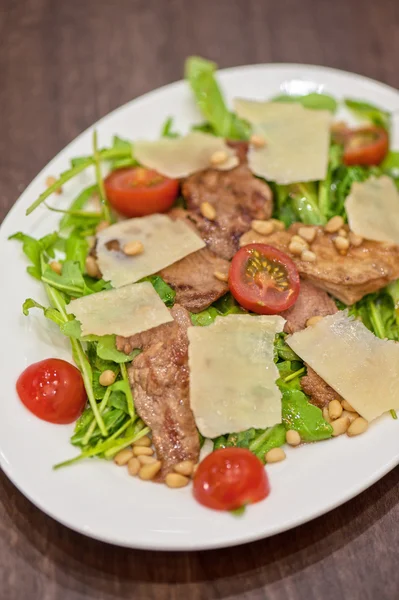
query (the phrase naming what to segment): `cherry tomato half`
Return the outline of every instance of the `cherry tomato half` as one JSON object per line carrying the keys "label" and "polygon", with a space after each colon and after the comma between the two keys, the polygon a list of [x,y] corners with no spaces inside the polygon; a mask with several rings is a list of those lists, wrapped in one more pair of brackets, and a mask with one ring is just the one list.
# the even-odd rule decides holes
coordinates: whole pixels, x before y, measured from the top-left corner
{"label": "cherry tomato half", "polygon": [[270,487],[266,472],[262,463],[256,456],[247,449],[234,447],[217,450],[208,455],[200,464],[194,477],[193,488],[194,496],[198,502],[207,507],[217,510],[235,510],[247,504],[259,502],[268,496]]}
{"label": "cherry tomato half", "polygon": [[258,243],[254,243],[243,247],[234,255],[229,272],[229,287],[232,294],[243,307],[258,314],[277,314],[291,307],[295,302],[298,296],[300,287],[300,280],[298,272],[294,263],[289,256],[269,245]]}
{"label": "cherry tomato half", "polygon": [[370,126],[351,130],[347,135],[344,142],[344,151],[343,160],[346,165],[377,165],[381,163],[387,154],[389,149],[389,141],[387,131],[380,127]]}
{"label": "cherry tomato half", "polygon": [[36,416],[45,421],[58,424],[66,424],[74,422],[83,412],[86,402],[86,394],[82,377],[78,369],[66,361],[59,359],[47,359],[31,365],[23,371],[18,380],[16,386],[19,397],[25,406]]}
{"label": "cherry tomato half", "polygon": [[127,217],[139,217],[155,213],[164,212],[170,208],[178,195],[179,188],[179,184],[178,180],[170,179],[163,176],[153,170],[141,167],[135,167],[116,170],[109,175],[104,181],[107,198],[116,211]]}

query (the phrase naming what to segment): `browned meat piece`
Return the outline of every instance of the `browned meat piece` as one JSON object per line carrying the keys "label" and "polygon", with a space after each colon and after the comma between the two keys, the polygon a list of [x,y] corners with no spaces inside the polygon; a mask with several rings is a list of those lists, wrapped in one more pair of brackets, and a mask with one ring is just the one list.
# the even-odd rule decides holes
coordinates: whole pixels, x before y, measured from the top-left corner
{"label": "browned meat piece", "polygon": [[159,274],[176,292],[176,302],[184,307],[191,312],[196,313],[205,309],[228,291],[228,283],[218,279],[215,274],[227,277],[229,266],[229,262],[217,256],[207,248],[204,248],[187,256],[181,260],[166,268],[160,271]]}
{"label": "browned meat piece", "polygon": [[[239,248],[239,239],[243,233],[249,230],[253,219],[266,219],[270,217],[272,212],[272,193],[268,185],[253,176],[249,169],[244,163],[229,171],[221,171],[210,169],[192,175],[183,182],[182,193],[187,202],[187,207],[193,218],[199,233],[206,243],[209,249],[222,258],[230,260]],[[210,220],[202,216],[200,207],[203,202],[209,203],[216,208],[216,220]]]}
{"label": "browned meat piece", "polygon": [[300,292],[297,300],[293,306],[280,314],[287,320],[283,331],[290,333],[294,333],[305,328],[307,320],[314,316],[325,316],[336,313],[338,310],[335,303],[329,295],[324,291],[316,287],[308,281],[302,279],[301,282]]}
{"label": "browned meat piece", "polygon": [[162,461],[162,469],[158,477],[159,482],[165,479],[166,474],[172,470],[174,465],[184,460],[198,462],[200,447],[198,434],[189,401],[189,381],[187,328],[192,324],[187,310],[176,304],[171,310],[174,321],[128,338],[117,337],[117,348],[129,354],[133,348],[141,348],[142,352],[133,361],[129,371],[129,377],[138,414],[152,430],[152,435],[158,458]]}
{"label": "browned meat piece", "polygon": [[307,375],[301,378],[301,383],[303,391],[310,397],[310,401],[315,405],[321,407],[327,406],[329,402],[335,399],[342,400],[342,399],[313,369],[307,365]]}
{"label": "browned meat piece", "polygon": [[327,234],[322,227],[316,227],[317,233],[314,241],[311,245],[311,250],[316,254],[317,258],[315,262],[304,262],[301,258],[290,253],[288,247],[292,236],[296,234],[301,224],[295,223],[288,230],[276,232],[268,236],[262,236],[252,230],[243,235],[240,241],[240,245],[256,242],[262,242],[274,246],[288,254],[293,258],[301,276],[309,280],[316,286],[328,292],[343,302],[349,305],[361,299],[364,295],[379,290],[390,282],[399,278],[399,246],[365,240],[359,247],[350,246],[346,255],[340,254],[336,248],[333,241],[337,234]]}

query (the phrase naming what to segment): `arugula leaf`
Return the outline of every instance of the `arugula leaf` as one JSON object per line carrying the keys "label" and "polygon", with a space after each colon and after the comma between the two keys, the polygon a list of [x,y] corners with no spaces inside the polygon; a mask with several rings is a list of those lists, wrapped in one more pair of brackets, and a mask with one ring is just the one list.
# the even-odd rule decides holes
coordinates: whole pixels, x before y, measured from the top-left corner
{"label": "arugula leaf", "polygon": [[174,121],[173,117],[168,117],[162,127],[161,132],[161,137],[173,138],[177,138],[180,137],[178,133],[174,131],[173,130],[173,121]]}
{"label": "arugula leaf", "polygon": [[333,429],[324,419],[320,409],[308,402],[306,395],[302,392],[295,389],[283,391],[282,404],[282,417],[284,425],[287,430],[293,429],[299,433],[303,441],[308,442],[320,441],[331,437]]}
{"label": "arugula leaf", "polygon": [[390,151],[380,166],[383,172],[391,177],[395,182],[399,189],[399,151]]}
{"label": "arugula leaf", "polygon": [[352,111],[358,118],[369,121],[375,125],[382,127],[389,131],[391,123],[391,113],[365,101],[363,101],[346,98],[344,99],[344,103],[348,109]]}
{"label": "arugula leaf", "polygon": [[284,94],[276,96],[270,100],[273,102],[299,103],[306,108],[320,110],[327,110],[335,114],[338,105],[336,99],[329,95],[320,93],[310,93],[306,95],[290,95]]}
{"label": "arugula leaf", "polygon": [[83,272],[85,268],[85,263],[89,249],[89,245],[86,238],[81,237],[81,236],[74,232],[72,232],[66,240],[65,245],[65,253],[67,261],[76,262],[78,263],[81,271]]}
{"label": "arugula leaf", "polygon": [[213,307],[217,310],[220,315],[225,316],[231,314],[245,314],[246,312],[238,303],[235,299],[230,292],[228,292],[218,300],[213,303]]}
{"label": "arugula leaf", "polygon": [[[75,211],[83,210],[86,205],[91,198],[98,192],[98,188],[97,184],[88,187],[81,192],[72,203],[70,207],[69,212],[64,215],[61,220],[59,226],[61,232],[71,227],[75,227],[79,225],[87,227],[87,219],[78,216],[73,214],[74,210]],[[97,223],[102,217],[99,213]]]}
{"label": "arugula leaf", "polygon": [[211,324],[219,314],[218,310],[214,306],[210,306],[210,307],[196,314],[192,313],[190,315],[191,321],[194,326],[206,326]]}
{"label": "arugula leaf", "polygon": [[27,258],[31,261],[32,265],[27,267],[27,272],[32,276],[40,280],[42,273],[41,257],[43,253],[50,257],[54,257],[54,247],[59,239],[59,236],[57,232],[52,233],[45,236],[40,239],[36,239],[28,235],[21,232],[17,232],[8,238],[10,240],[14,240],[21,241],[23,245],[23,251]]}
{"label": "arugula leaf", "polygon": [[[395,281],[385,288],[373,294],[369,294],[347,309],[350,316],[360,317],[364,325],[378,337],[382,339],[388,338],[395,341],[399,341],[399,317],[398,310],[399,292],[398,281]],[[345,306],[340,304],[339,308],[348,308]]]}
{"label": "arugula leaf", "polygon": [[80,268],[79,263],[68,260],[63,263],[62,272],[61,274],[56,273],[47,265],[44,270],[41,278],[43,282],[48,284],[57,289],[71,296],[78,297],[91,292],[87,287]]}
{"label": "arugula leaf", "polygon": [[62,326],[64,322],[63,318],[58,310],[54,308],[50,307],[45,307],[31,298],[29,298],[24,301],[22,308],[24,316],[28,316],[31,308],[37,308],[43,311],[44,316],[48,319],[52,321],[59,326]]}
{"label": "arugula leaf", "polygon": [[127,355],[125,353],[121,352],[116,349],[116,335],[106,335],[97,338],[98,340],[96,348],[97,354],[101,359],[114,362],[118,364],[122,363],[131,362],[135,356],[137,356],[142,350],[134,349],[131,354]]}
{"label": "arugula leaf", "polygon": [[259,459],[265,462],[265,454],[273,448],[282,446],[286,440],[286,431],[283,424],[279,424],[259,432],[256,438],[250,443],[249,448]]}
{"label": "arugula leaf", "polygon": [[126,156],[120,158],[116,158],[110,161],[110,166],[111,170],[115,170],[121,168],[136,166],[139,164],[135,159],[133,153],[133,144],[128,140],[119,137],[116,134],[113,138],[113,142],[111,148],[116,151],[126,152]]}
{"label": "arugula leaf", "polygon": [[275,338],[274,348],[275,352],[277,358],[283,361],[300,361],[300,358],[296,354],[285,341],[287,334],[283,333],[278,333]]}
{"label": "arugula leaf", "polygon": [[169,307],[173,307],[175,300],[176,292],[163,280],[161,276],[157,275],[152,275],[144,278],[139,281],[141,282],[148,281],[151,283],[165,305]]}
{"label": "arugula leaf", "polygon": [[276,216],[285,222],[287,226],[297,221],[300,221],[308,225],[321,225],[325,224],[327,219],[318,206],[318,199],[315,182],[307,182],[305,183],[298,183],[287,185],[276,185],[277,197],[277,212]]}

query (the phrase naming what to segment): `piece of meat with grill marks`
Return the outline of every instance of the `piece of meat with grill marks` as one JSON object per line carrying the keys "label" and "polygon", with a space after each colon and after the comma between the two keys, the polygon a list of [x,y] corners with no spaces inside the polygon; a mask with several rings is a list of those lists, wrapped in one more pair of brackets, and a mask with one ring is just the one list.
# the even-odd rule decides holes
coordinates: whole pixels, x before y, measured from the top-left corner
{"label": "piece of meat with grill marks", "polygon": [[316,286],[326,291],[346,304],[353,304],[367,294],[378,290],[384,287],[390,282],[399,278],[399,246],[365,240],[357,247],[350,245],[346,255],[342,255],[336,248],[334,242],[335,234],[327,234],[322,227],[316,227],[316,236],[310,247],[317,257],[315,262],[307,262],[289,252],[289,245],[292,237],[303,224],[295,223],[288,230],[275,232],[268,236],[263,236],[251,230],[244,234],[239,242],[241,246],[251,243],[259,242],[271,245],[288,254],[293,259],[302,278],[306,278]]}
{"label": "piece of meat with grill marks", "polygon": [[[270,187],[264,182],[254,177],[246,164],[241,164],[237,167],[228,171],[221,171],[209,169],[191,175],[183,182],[182,193],[187,203],[187,207],[195,222],[197,230],[206,243],[209,249],[222,258],[230,260],[239,248],[239,239],[243,233],[249,230],[253,219],[268,219],[272,213],[272,193]],[[213,221],[206,218],[201,214],[201,205],[205,202],[210,204],[216,209],[216,217]]]}
{"label": "piece of meat with grill marks", "polygon": [[163,481],[168,472],[172,471],[174,465],[184,460],[198,462],[200,447],[198,433],[189,401],[189,381],[187,328],[191,325],[189,314],[183,307],[176,305],[170,310],[174,321],[157,327],[128,338],[117,336],[117,349],[129,354],[134,348],[141,348],[142,352],[133,359],[129,372],[129,377],[136,409],[141,418],[152,429],[152,436],[157,455],[162,462],[162,468],[157,478],[158,481]]}
{"label": "piece of meat with grill marks", "polygon": [[303,390],[310,398],[311,403],[321,408],[328,405],[331,401],[336,399],[341,401],[342,397],[336,392],[307,364],[307,374],[301,378],[301,385]]}
{"label": "piece of meat with grill marks", "polygon": [[338,310],[334,301],[324,290],[316,287],[309,281],[301,279],[300,288],[300,292],[298,298],[293,306],[280,314],[287,320],[283,331],[291,334],[306,328],[306,323],[311,317],[318,316],[326,316],[331,314],[335,314]]}

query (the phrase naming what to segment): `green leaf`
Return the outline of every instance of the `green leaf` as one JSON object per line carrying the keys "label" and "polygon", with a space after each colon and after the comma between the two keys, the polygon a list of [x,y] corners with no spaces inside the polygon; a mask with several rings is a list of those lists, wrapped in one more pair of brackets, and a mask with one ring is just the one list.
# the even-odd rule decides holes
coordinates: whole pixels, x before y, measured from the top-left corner
{"label": "green leaf", "polygon": [[151,275],[140,280],[141,282],[148,281],[152,284],[155,290],[158,294],[167,307],[171,307],[174,305],[176,293],[159,275]]}
{"label": "green leaf", "polygon": [[283,94],[275,97],[270,100],[274,102],[295,103],[299,103],[306,108],[320,110],[327,110],[335,114],[338,105],[336,99],[329,95],[318,93],[310,93],[306,95],[291,95]]}
{"label": "green leaf", "polygon": [[231,314],[244,314],[247,312],[239,305],[230,292],[228,292],[218,300],[213,303],[213,307],[217,310],[220,315],[225,316]]}
{"label": "green leaf", "polygon": [[219,314],[216,308],[212,306],[198,313],[190,315],[191,321],[194,326],[206,326],[211,324]]}
{"label": "green leaf", "polygon": [[236,517],[240,517],[244,515],[246,510],[246,506],[245,504],[240,507],[229,511],[232,516]]}
{"label": "green leaf", "polygon": [[58,310],[54,308],[50,307],[47,308],[42,305],[31,298],[25,300],[22,307],[24,316],[28,316],[30,309],[37,308],[43,311],[44,316],[55,323],[59,326],[63,326],[64,322],[63,318]]}
{"label": "green leaf", "polygon": [[81,271],[83,272],[85,268],[85,263],[89,249],[89,245],[86,238],[81,237],[81,236],[74,232],[71,232],[66,241],[65,248],[66,261],[76,262],[78,263]]}
{"label": "green leaf", "polygon": [[111,170],[129,167],[138,165],[138,162],[134,159],[133,152],[133,146],[131,142],[118,136],[113,137],[112,149],[116,151],[121,151],[125,153],[124,157],[114,159],[110,161],[110,166]]}
{"label": "green leaf", "polygon": [[344,103],[348,109],[352,111],[356,116],[362,120],[370,121],[374,125],[382,127],[389,131],[391,122],[391,113],[365,101],[363,101],[346,98],[344,99]]}
{"label": "green leaf", "polygon": [[250,443],[249,448],[258,458],[264,462],[266,453],[273,448],[280,447],[285,443],[286,437],[286,431],[283,424],[279,424],[258,432],[255,439]]}
{"label": "green leaf", "polygon": [[399,151],[390,151],[380,166],[383,172],[388,175],[394,179],[397,186],[399,189]]}
{"label": "green leaf", "polygon": [[283,361],[300,361],[300,359],[292,349],[286,344],[285,340],[288,335],[281,333],[276,335],[274,347],[277,357]]}
{"label": "green leaf", "polygon": [[299,433],[303,441],[308,442],[312,442],[330,438],[333,432],[331,425],[326,422],[323,417],[320,409],[310,403],[304,393],[298,390],[287,390],[283,392],[282,405],[282,417],[284,425],[287,430],[293,429]]}
{"label": "green leaf", "polygon": [[174,121],[172,117],[168,117],[164,123],[161,130],[161,137],[173,138],[177,138],[180,137],[178,133],[174,131],[173,130],[173,121]]}
{"label": "green leaf", "polygon": [[48,256],[54,256],[54,247],[59,239],[59,236],[57,232],[47,235],[40,239],[36,239],[28,235],[21,232],[17,232],[8,238],[10,240],[14,240],[21,241],[23,245],[23,252],[31,262],[33,264],[27,268],[28,273],[34,277],[40,280],[42,271],[41,257],[44,252]]}
{"label": "green leaf", "polygon": [[[84,189],[76,198],[72,203],[70,207],[70,212],[76,211],[83,210],[86,205],[91,198],[98,192],[98,186],[95,184]],[[61,231],[79,225],[87,226],[87,220],[72,214],[65,214],[62,218],[59,225]],[[98,222],[101,218],[101,215],[99,215]]]}
{"label": "green leaf", "polygon": [[87,287],[80,268],[79,263],[71,261],[65,261],[63,265],[62,272],[61,274],[55,273],[48,265],[44,270],[42,276],[42,281],[67,294],[74,297],[78,297],[91,292]]}
{"label": "green leaf", "polygon": [[116,335],[106,335],[98,338],[97,346],[96,347],[97,351],[97,355],[103,360],[112,361],[119,364],[122,363],[131,362],[135,356],[136,356],[142,351],[138,349],[134,349],[131,354],[127,355],[125,353],[121,352],[116,349]]}

